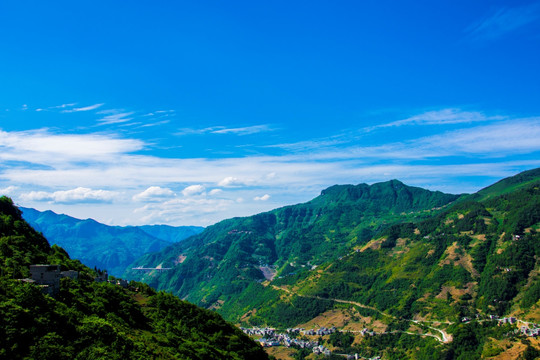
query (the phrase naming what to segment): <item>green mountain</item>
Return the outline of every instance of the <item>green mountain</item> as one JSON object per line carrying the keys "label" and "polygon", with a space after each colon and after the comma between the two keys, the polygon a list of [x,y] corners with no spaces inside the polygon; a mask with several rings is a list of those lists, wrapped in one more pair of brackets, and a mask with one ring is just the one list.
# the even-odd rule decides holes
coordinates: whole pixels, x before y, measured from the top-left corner
{"label": "green mountain", "polygon": [[[219,315],[182,301],[170,294],[155,291],[144,284],[132,282],[125,287],[110,283],[93,281],[97,274],[77,260],[71,260],[65,251],[56,245],[50,246],[46,239],[28,225],[10,199],[3,196],[0,200],[0,320],[0,359],[209,359],[267,359],[268,357],[260,347],[232,325],[225,322]],[[43,287],[17,279],[28,278],[30,264],[59,264],[62,270],[74,270],[78,272],[78,280],[66,277],[59,280],[59,288],[54,297],[42,294]]]}
{"label": "green mountain", "polygon": [[509,193],[534,183],[538,182],[538,179],[540,179],[540,168],[522,172],[514,176],[509,177],[501,180],[492,185],[485,188],[479,191],[471,196],[471,200],[481,201],[493,197]]}
{"label": "green mountain", "polygon": [[[267,287],[286,289],[291,296],[277,300],[269,295],[263,309],[249,318],[252,323],[268,322],[286,326],[296,322],[300,323],[336,306],[336,299],[362,305],[372,310],[363,314],[371,317],[375,308],[379,319],[392,330],[411,331],[420,324],[428,326],[437,322],[439,329],[453,335],[454,340],[449,346],[429,346],[424,352],[438,355],[433,358],[453,358],[474,359],[512,349],[516,352],[521,340],[515,336],[516,327],[502,327],[495,321],[488,321],[489,316],[513,316],[531,327],[535,327],[532,323],[540,322],[540,283],[539,279],[540,237],[540,179],[497,196],[488,196],[486,200],[461,202],[428,220],[391,226],[383,234],[338,260],[324,264],[315,271],[305,271],[294,276],[275,280],[258,291],[268,293]],[[399,336],[386,337],[382,346],[375,341],[365,341],[364,347],[396,359],[421,357],[415,349],[419,342],[403,343]],[[298,307],[299,299],[308,299],[316,305],[311,305],[314,310],[303,318],[290,320]],[[239,301],[234,305],[249,308],[248,301]],[[463,319],[474,319],[478,321],[463,323]],[[530,352],[539,356],[540,352],[531,348]]]}
{"label": "green mountain", "polygon": [[207,306],[219,306],[224,312],[230,299],[242,293],[249,285],[277,276],[283,276],[313,267],[335,259],[349,251],[355,245],[364,243],[391,224],[426,218],[456,200],[459,196],[430,191],[405,185],[396,180],[369,186],[365,184],[334,186],[323,191],[320,196],[307,203],[282,208],[250,217],[229,219],[209,227],[200,234],[165,249],[158,253],[145,255],[130,267],[161,267],[174,269],[157,273],[149,273],[132,270],[125,273],[127,277],[144,281],[159,289],[166,289],[195,303]]}
{"label": "green mountain", "polygon": [[[129,276],[146,282],[157,288],[166,289],[205,307],[215,309],[227,319],[248,326],[270,325],[278,328],[336,326],[341,334],[323,340],[340,353],[359,353],[366,357],[379,355],[389,359],[480,359],[499,355],[509,359],[540,357],[540,343],[520,333],[520,326],[533,329],[540,319],[540,169],[535,169],[501,181],[472,195],[455,196],[409,187],[395,180],[373,185],[335,186],[323,191],[319,197],[307,203],[287,207],[250,217],[230,219],[207,228],[203,233],[156,253],[143,256],[134,264],[146,267],[173,267],[168,271],[151,273],[129,272]],[[518,323],[501,325],[494,316],[516,318]],[[359,336],[362,328],[369,328],[373,336]]]}
{"label": "green mountain", "polygon": [[174,243],[179,242],[191,236],[201,233],[204,229],[203,227],[195,226],[179,226],[157,225],[144,225],[142,226],[135,226],[134,228],[140,229],[146,233],[158,239],[163,240],[169,243]]}
{"label": "green mountain", "polygon": [[100,269],[107,269],[111,275],[120,276],[133,261],[147,253],[156,252],[168,246],[173,242],[177,242],[201,232],[204,228],[191,226],[181,227],[174,227],[163,225],[132,227],[107,226],[91,219],[81,220],[65,215],[57,214],[51,211],[40,212],[34,209],[21,207],[24,219],[34,228],[42,233],[53,244],[57,244],[66,250],[72,258],[78,259],[88,266]]}

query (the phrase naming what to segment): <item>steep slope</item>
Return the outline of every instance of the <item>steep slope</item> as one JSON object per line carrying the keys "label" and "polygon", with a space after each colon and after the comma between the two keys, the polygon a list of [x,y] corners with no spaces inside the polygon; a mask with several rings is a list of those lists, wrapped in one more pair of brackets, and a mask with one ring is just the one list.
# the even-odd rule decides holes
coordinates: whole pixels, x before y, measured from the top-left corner
{"label": "steep slope", "polygon": [[36,229],[42,232],[49,241],[62,247],[74,258],[78,259],[89,266],[107,270],[111,275],[120,276],[130,263],[144,254],[161,250],[172,242],[180,241],[203,230],[198,227],[182,227],[158,226],[130,227],[107,226],[91,219],[81,220],[65,215],[60,215],[50,211],[41,212],[30,208],[21,208],[24,218]]}
{"label": "steep slope", "polygon": [[[51,248],[45,238],[30,227],[21,217],[21,213],[8,198],[2,197],[0,203],[0,315],[2,322],[0,329],[0,359],[161,359],[268,359],[262,348],[216,314],[184,302],[169,294],[156,292],[144,284],[132,283],[126,288],[105,282],[94,282],[95,272],[78,261],[70,259],[65,251],[56,245]],[[42,293],[40,286],[16,280],[29,275],[29,265],[38,263],[60,264],[63,270],[78,270],[78,279],[61,278],[59,293],[53,298]]]}
{"label": "steep slope", "polygon": [[[476,359],[497,356],[508,359],[531,358],[540,355],[540,342],[519,332],[521,325],[532,330],[540,320],[540,179],[535,170],[502,181],[475,194],[459,197],[432,193],[408,187],[396,181],[372,185],[330,187],[309,203],[286,207],[252,217],[222,221],[187,241],[142,258],[137,264],[145,266],[166,266],[174,269],[158,273],[130,274],[155,286],[173,290],[181,296],[216,310],[230,320],[252,326],[269,325],[284,329],[290,327],[337,326],[342,337],[355,340],[332,348],[340,353],[362,353],[364,357],[380,355],[389,359]],[[518,318],[517,324],[499,323],[494,316]],[[325,339],[327,345],[341,342],[334,337]],[[358,335],[363,328],[369,328],[370,337]]]}
{"label": "steep slope", "polygon": [[[505,182],[510,189],[497,186],[498,195],[490,196],[482,201],[467,201],[458,203],[432,218],[421,222],[398,224],[387,229],[384,234],[336,261],[326,263],[312,271],[306,271],[262,285],[253,286],[249,295],[237,300],[235,306],[242,306],[247,315],[242,319],[252,324],[269,323],[278,326],[293,326],[344,304],[360,304],[365,317],[377,318],[385,333],[376,340],[362,339],[362,350],[369,348],[375,353],[398,359],[418,357],[417,347],[427,345],[398,336],[388,336],[388,329],[413,332],[421,325],[435,335],[434,324],[439,324],[437,329],[453,335],[454,341],[448,345],[433,345],[425,352],[434,358],[455,358],[472,359],[509,352],[505,358],[516,358],[528,352],[539,355],[538,344],[519,347],[521,341],[516,332],[519,326],[502,326],[488,316],[511,317],[519,319],[519,325],[534,328],[540,318],[540,182],[522,176],[523,184],[514,180]],[[253,311],[256,301],[258,294],[265,294],[264,306]],[[267,288],[280,289],[280,296],[271,296]],[[309,312],[299,310],[308,308]]]}
{"label": "steep slope", "polygon": [[522,172],[514,176],[509,177],[501,180],[492,185],[485,188],[479,191],[471,196],[471,200],[480,201],[485,200],[489,198],[501,195],[517,190],[522,187],[527,186],[531,184],[536,183],[540,180],[540,168]]}
{"label": "steep slope", "polygon": [[154,254],[147,255],[136,261],[133,266],[174,268],[173,270],[149,273],[133,270],[126,273],[127,277],[145,281],[157,288],[169,290],[196,303],[208,306],[218,306],[225,312],[231,297],[235,297],[250,285],[278,275],[285,275],[315,266],[343,255],[353,246],[364,243],[390,224],[428,217],[459,197],[407,186],[396,180],[369,186],[365,184],[337,186],[324,190],[321,195],[308,203],[290,206],[250,217],[229,219],[208,228],[202,233]]}

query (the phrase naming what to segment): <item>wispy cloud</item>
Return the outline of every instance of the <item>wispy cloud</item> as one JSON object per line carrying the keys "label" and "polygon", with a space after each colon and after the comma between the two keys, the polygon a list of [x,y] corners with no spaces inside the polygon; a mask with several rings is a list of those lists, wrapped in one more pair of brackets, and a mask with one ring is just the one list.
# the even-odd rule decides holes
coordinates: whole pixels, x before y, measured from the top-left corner
{"label": "wispy cloud", "polygon": [[133,120],[132,114],[133,116],[134,112],[120,112],[116,110],[107,110],[99,113],[105,114],[109,113],[111,115],[107,115],[102,118],[98,120],[99,125],[107,125],[123,123]]}
{"label": "wispy cloud", "polygon": [[212,131],[212,133],[217,134],[227,134],[246,135],[258,133],[263,132],[271,131],[271,129],[266,125],[259,125],[257,126],[242,127],[236,128],[225,128],[219,129]]}
{"label": "wispy cloud", "polygon": [[164,125],[171,122],[169,121],[171,120],[162,120],[164,121],[159,121],[157,122],[144,124],[139,126],[138,128],[144,128],[157,126]]}
{"label": "wispy cloud", "polygon": [[443,134],[424,138],[416,141],[420,148],[427,152],[435,153],[439,155],[455,156],[461,153],[475,154],[485,157],[493,157],[504,156],[535,151],[540,151],[540,118],[529,118],[508,122],[503,122],[467,129],[458,130]]}
{"label": "wispy cloud", "polygon": [[284,143],[268,145],[264,146],[267,148],[278,148],[290,151],[306,151],[319,150],[323,148],[327,148],[336,146],[344,144],[350,142],[350,138],[345,138],[340,136],[338,137],[333,137],[327,138],[302,141],[291,143]]}
{"label": "wispy cloud", "polygon": [[70,108],[78,104],[74,103],[66,103],[61,105],[53,106],[52,106],[47,109],[61,109]]}
{"label": "wispy cloud", "polygon": [[[337,140],[329,136],[326,146],[315,146],[319,140],[312,140],[312,144],[275,154],[213,158],[164,158],[133,153],[147,146],[143,141],[109,134],[57,134],[47,130],[16,132],[0,131],[0,188],[8,189],[15,200],[26,206],[38,205],[47,202],[56,211],[67,211],[66,207],[78,203],[91,203],[84,211],[95,211],[86,215],[108,223],[119,223],[128,217],[128,223],[156,222],[178,224],[208,224],[226,217],[247,215],[262,211],[270,210],[270,206],[284,205],[309,200],[326,187],[338,183],[374,182],[397,178],[413,185],[454,192],[469,191],[465,179],[469,177],[504,177],[523,169],[540,166],[540,160],[534,155],[540,153],[540,118],[510,118],[489,122],[488,116],[473,112],[467,116],[457,117],[456,112],[412,116],[407,121],[412,123],[439,122],[464,123],[463,128],[394,142],[386,142],[384,135],[373,146],[363,146],[359,141],[342,142],[335,146],[330,145]],[[398,130],[400,125],[384,129],[390,132]],[[112,200],[113,205],[98,205]],[[32,166],[15,165],[29,162]],[[142,201],[146,206],[140,207]]]}
{"label": "wispy cloud", "polygon": [[84,107],[75,108],[63,110],[62,112],[65,113],[82,112],[94,110],[104,105],[104,103],[98,103],[100,104],[96,104]]}
{"label": "wispy cloud", "polygon": [[64,104],[58,105],[46,107],[47,108],[37,108],[35,111],[39,112],[44,111],[54,111],[63,110],[60,112],[63,112],[72,108],[78,104],[76,103],[66,103]]}
{"label": "wispy cloud", "polygon": [[169,116],[175,114],[175,110],[158,110],[156,111],[150,112],[143,115],[142,116],[146,117],[165,116]]}
{"label": "wispy cloud", "polygon": [[515,31],[537,20],[540,16],[540,7],[538,3],[534,3],[524,6],[511,8],[507,7],[499,8],[481,20],[469,26],[465,31],[470,39],[474,41],[493,40]]}
{"label": "wispy cloud", "polygon": [[408,125],[443,125],[467,123],[501,120],[505,118],[505,117],[499,115],[493,116],[488,116],[481,112],[475,111],[465,111],[458,108],[448,108],[444,109],[424,112],[424,113],[412,116],[408,118],[368,128],[366,130],[372,130],[378,128],[403,126]]}
{"label": "wispy cloud", "polygon": [[176,135],[202,134],[231,134],[241,136],[254,134],[258,133],[271,131],[273,130],[270,126],[266,125],[257,125],[253,126],[241,127],[234,128],[230,128],[222,126],[209,127],[201,129],[197,129],[185,128],[176,133]]}

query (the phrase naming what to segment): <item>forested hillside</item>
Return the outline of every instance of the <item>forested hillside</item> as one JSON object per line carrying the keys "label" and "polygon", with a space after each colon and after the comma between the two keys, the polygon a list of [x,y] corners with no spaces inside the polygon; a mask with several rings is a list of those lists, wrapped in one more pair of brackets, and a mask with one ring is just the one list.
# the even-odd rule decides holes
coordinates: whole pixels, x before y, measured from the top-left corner
{"label": "forested hillside", "polygon": [[346,253],[355,245],[364,243],[391,224],[429,217],[460,196],[445,194],[407,186],[396,180],[370,185],[365,184],[337,186],[324,190],[319,197],[307,203],[282,208],[250,217],[229,219],[207,228],[203,233],[167,248],[160,252],[142,257],[131,266],[155,267],[160,266],[174,268],[168,272],[146,274],[135,271],[126,272],[127,277],[147,282],[156,288],[170,290],[181,297],[206,306],[217,306],[223,311],[233,311],[240,308],[227,309],[229,302],[238,297],[249,286],[277,276],[284,276],[306,270],[334,259]]}
{"label": "forested hillside", "polygon": [[177,242],[201,232],[204,228],[191,226],[177,227],[162,225],[134,227],[108,226],[91,219],[81,220],[69,216],[48,211],[41,212],[30,208],[21,208],[24,218],[35,229],[40,232],[53,244],[58,245],[66,250],[72,258],[78,259],[89,267],[108,270],[113,276],[120,276],[133,261],[147,253],[156,252],[168,246],[172,243]]}
{"label": "forested hillside", "polygon": [[[537,169],[501,181],[475,194],[458,197],[409,187],[396,181],[366,186],[333,186],[309,203],[287,207],[251,217],[224,221],[185,242],[139,260],[136,264],[172,266],[173,270],[158,274],[147,274],[141,278],[154,286],[168,289],[219,312],[228,319],[249,326],[274,326],[279,328],[335,325],[355,341],[344,347],[335,347],[336,351],[380,355],[390,359],[416,358],[421,359],[446,358],[466,359],[489,358],[500,354],[510,359],[533,358],[540,354],[538,341],[522,334],[519,325],[532,330],[540,320],[540,284],[538,280],[540,252],[540,175]],[[514,325],[499,323],[498,318],[518,319]],[[358,336],[362,328],[370,329],[372,336]]]}
{"label": "forested hillside", "polygon": [[[21,213],[7,197],[1,197],[0,202],[0,320],[0,359],[216,359],[267,359],[263,350],[235,327],[225,322],[219,315],[182,301],[170,294],[155,291],[146,285],[132,282],[126,288],[112,283],[93,281],[97,274],[77,260],[71,260],[63,249],[55,245],[51,247],[45,238],[30,227],[21,217]],[[30,264],[60,264],[62,270],[78,270],[78,279],[62,278],[59,291],[54,297],[43,294],[40,286],[18,280],[29,276]]]}

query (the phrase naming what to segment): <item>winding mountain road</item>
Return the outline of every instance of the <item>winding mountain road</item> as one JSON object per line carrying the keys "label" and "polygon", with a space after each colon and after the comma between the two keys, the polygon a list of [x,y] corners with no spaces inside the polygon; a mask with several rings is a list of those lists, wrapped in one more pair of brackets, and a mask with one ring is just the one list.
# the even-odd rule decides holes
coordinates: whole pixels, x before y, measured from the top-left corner
{"label": "winding mountain road", "polygon": [[274,289],[282,291],[298,296],[308,298],[312,298],[320,300],[324,300],[333,301],[339,303],[344,303],[372,310],[386,317],[401,321],[413,322],[413,323],[425,326],[428,328],[438,332],[441,334],[441,337],[430,333],[415,333],[404,331],[399,331],[399,330],[388,332],[386,333],[398,333],[396,332],[406,333],[411,335],[428,336],[433,337],[440,342],[444,343],[448,343],[452,341],[452,337],[447,333],[444,330],[427,325],[424,323],[433,323],[437,322],[442,323],[450,323],[452,322],[429,321],[423,321],[408,319],[401,319],[392,315],[386,313],[374,307],[363,304],[358,302],[347,300],[332,298],[325,298],[318,296],[302,295],[285,288],[274,285],[271,285]]}

